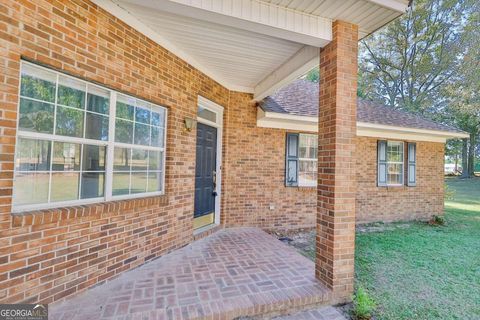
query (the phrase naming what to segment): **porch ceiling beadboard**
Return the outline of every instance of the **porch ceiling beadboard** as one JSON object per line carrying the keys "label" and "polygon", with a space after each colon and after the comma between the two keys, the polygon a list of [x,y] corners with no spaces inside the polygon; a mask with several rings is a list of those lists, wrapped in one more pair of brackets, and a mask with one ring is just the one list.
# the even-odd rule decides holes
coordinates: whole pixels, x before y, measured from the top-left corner
{"label": "porch ceiling beadboard", "polygon": [[341,20],[358,25],[360,38],[364,37],[405,12],[409,0],[301,0],[165,0],[161,1],[145,0],[94,0],[95,3],[143,33],[215,80],[230,90],[253,93],[256,100],[260,100],[317,65],[320,48],[330,43],[332,35],[332,21]]}

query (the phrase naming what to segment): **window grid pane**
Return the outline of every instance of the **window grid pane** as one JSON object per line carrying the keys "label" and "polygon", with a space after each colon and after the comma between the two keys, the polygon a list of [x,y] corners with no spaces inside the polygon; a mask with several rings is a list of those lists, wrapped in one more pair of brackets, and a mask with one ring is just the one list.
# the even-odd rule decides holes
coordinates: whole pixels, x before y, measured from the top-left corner
{"label": "window grid pane", "polygon": [[316,135],[306,134],[299,134],[299,175],[298,186],[316,186],[317,182],[317,163],[318,138]]}
{"label": "window grid pane", "polygon": [[[129,156],[128,170],[124,171],[113,163],[110,170],[128,175],[128,194],[138,194],[163,191],[163,174],[165,122],[166,109],[141,100],[122,95],[79,79],[75,78],[28,63],[22,62],[20,88],[18,137],[15,156],[15,165],[13,199],[14,210],[33,205],[32,209],[54,207],[56,202],[77,204],[84,203],[83,199],[100,199],[109,200],[112,194],[105,194],[105,179],[107,174],[106,157],[108,149],[114,148],[118,136],[131,146]],[[118,100],[116,122],[109,138],[109,115],[115,107],[110,102],[112,98]],[[130,125],[123,132],[114,130],[117,126],[121,129],[121,120]],[[143,152],[143,157],[132,159],[132,149],[138,154]],[[42,133],[42,138],[36,137],[33,133]],[[138,144],[145,145],[147,149],[139,148]],[[132,183],[132,174],[135,178]]]}
{"label": "window grid pane", "polygon": [[387,141],[387,185],[392,185],[394,186],[399,185],[403,185],[404,169],[404,143],[396,141]]}

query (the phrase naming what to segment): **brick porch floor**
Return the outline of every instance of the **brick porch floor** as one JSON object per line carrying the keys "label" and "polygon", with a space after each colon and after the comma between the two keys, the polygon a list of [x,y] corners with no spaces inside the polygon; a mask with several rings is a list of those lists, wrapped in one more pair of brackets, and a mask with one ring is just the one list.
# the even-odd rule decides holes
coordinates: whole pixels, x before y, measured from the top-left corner
{"label": "brick porch floor", "polygon": [[331,293],[314,278],[314,263],[260,229],[252,228],[233,228],[219,231],[212,235],[126,273],[111,281],[87,291],[74,297],[50,306],[50,319],[232,319],[238,316],[278,313],[314,304],[327,304]]}

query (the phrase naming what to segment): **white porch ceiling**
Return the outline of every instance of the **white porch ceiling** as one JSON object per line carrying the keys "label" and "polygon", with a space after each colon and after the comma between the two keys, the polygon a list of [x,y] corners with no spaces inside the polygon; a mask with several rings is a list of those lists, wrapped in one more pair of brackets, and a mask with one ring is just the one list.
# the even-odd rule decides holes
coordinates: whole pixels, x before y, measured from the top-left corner
{"label": "white porch ceiling", "polygon": [[92,0],[97,4],[147,36],[226,87],[231,90],[253,93],[256,100],[260,100],[318,64],[319,47],[323,47],[331,40],[332,22],[338,19],[359,25],[359,37],[364,37],[400,15],[406,10],[409,0],[214,0]]}

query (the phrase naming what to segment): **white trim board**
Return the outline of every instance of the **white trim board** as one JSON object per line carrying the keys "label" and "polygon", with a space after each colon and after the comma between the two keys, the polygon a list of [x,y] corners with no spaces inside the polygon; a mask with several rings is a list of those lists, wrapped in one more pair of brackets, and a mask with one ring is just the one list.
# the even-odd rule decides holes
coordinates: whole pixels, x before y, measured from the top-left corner
{"label": "white trim board", "polygon": [[[197,122],[205,124],[217,128],[217,137],[216,160],[216,178],[217,184],[216,189],[217,195],[215,199],[215,211],[214,224],[219,225],[220,223],[221,208],[222,186],[222,160],[223,138],[223,116],[224,108],[220,105],[210,100],[199,95],[197,98],[197,107],[200,106],[213,112],[216,113],[216,122],[214,122],[201,118],[197,116]],[[192,213],[192,220],[193,218],[193,211]]]}
{"label": "white trim board", "polygon": [[[410,140],[445,143],[447,139],[458,138],[466,138],[470,137],[467,133],[432,130],[393,126],[369,123],[361,122],[357,122],[357,136],[375,137],[380,138]],[[313,132],[318,132],[318,119],[315,117],[294,115],[271,112],[266,112],[260,108],[257,108],[257,127],[273,128],[300,131]]]}

